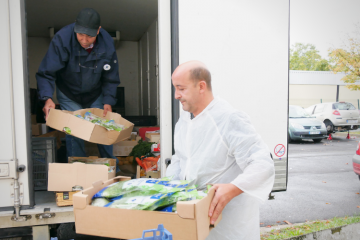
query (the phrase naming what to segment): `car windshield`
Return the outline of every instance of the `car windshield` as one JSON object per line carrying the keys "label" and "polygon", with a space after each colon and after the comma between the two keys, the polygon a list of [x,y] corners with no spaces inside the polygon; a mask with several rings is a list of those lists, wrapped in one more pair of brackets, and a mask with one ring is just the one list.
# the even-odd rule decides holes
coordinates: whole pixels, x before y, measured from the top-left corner
{"label": "car windshield", "polygon": [[350,103],[344,102],[340,102],[338,103],[334,103],[333,105],[333,109],[340,110],[356,110],[356,108]]}
{"label": "car windshield", "polygon": [[303,108],[296,106],[289,106],[289,117],[292,118],[306,118],[311,117]]}

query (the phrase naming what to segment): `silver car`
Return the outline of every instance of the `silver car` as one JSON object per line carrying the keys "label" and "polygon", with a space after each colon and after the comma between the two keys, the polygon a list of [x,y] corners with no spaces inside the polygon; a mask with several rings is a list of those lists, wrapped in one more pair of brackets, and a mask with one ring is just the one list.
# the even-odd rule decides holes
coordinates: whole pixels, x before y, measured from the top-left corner
{"label": "silver car", "polygon": [[360,119],[359,112],[351,103],[345,102],[330,102],[328,103],[323,103],[314,105],[310,107],[306,108],[306,110],[310,115],[314,116],[319,120],[325,123],[328,133],[332,133],[337,131],[342,132],[340,131],[357,130],[360,124]]}
{"label": "silver car", "polygon": [[323,138],[327,138],[327,132],[325,124],[318,120],[314,117],[310,116],[302,107],[298,106],[290,105],[289,108],[289,122],[288,137],[288,141],[296,140],[311,139],[315,142],[321,142]]}

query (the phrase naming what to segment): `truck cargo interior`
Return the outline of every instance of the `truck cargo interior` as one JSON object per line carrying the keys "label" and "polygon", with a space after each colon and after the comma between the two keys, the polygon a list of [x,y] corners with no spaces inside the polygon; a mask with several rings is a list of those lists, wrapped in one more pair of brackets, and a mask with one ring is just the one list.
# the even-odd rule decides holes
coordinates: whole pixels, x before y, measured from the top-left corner
{"label": "truck cargo interior", "polygon": [[[86,7],[91,7],[99,12],[101,19],[101,27],[107,31],[113,37],[118,59],[120,80],[120,84],[117,89],[117,102],[112,111],[119,113],[137,126],[159,126],[159,98],[158,57],[158,5],[157,0],[109,0],[105,1],[81,0],[74,1],[70,0],[59,1],[27,0],[25,2],[27,33],[28,74],[30,90],[30,104],[33,124],[45,123],[44,115],[42,111],[43,103],[37,99],[37,84],[35,76],[40,64],[48,49],[52,37],[63,27],[74,22],[79,11]],[[55,152],[47,149],[47,162],[66,162],[66,151],[64,138],[62,142],[48,142],[57,146]],[[40,204],[45,201],[55,201],[53,195],[45,197],[46,191],[37,191],[35,195],[35,203]],[[46,180],[44,175],[37,177],[34,172],[34,190],[45,190],[44,183],[37,180]],[[38,141],[33,140],[38,137],[33,136],[32,145],[34,150]],[[58,109],[59,107],[55,92],[53,99]],[[38,128],[32,131],[39,130],[42,134],[49,130]],[[37,167],[34,162],[34,171]]]}

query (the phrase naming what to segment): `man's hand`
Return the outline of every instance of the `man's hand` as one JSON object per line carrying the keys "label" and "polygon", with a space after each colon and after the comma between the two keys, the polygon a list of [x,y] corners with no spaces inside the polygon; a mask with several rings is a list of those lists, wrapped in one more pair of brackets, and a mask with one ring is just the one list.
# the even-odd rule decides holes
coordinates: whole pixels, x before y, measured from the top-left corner
{"label": "man's hand", "polygon": [[215,223],[225,206],[235,197],[244,192],[233,184],[216,184],[211,187],[211,189],[215,189],[215,194],[212,201],[210,205],[209,211],[210,223],[213,224]]}
{"label": "man's hand", "polygon": [[50,109],[55,109],[55,104],[50,97],[49,99],[47,99],[43,108],[44,109],[42,109],[45,114],[45,119],[47,120]]}
{"label": "man's hand", "polygon": [[105,117],[108,111],[111,112],[112,112],[112,108],[111,105],[107,104],[104,104],[104,110],[103,117]]}

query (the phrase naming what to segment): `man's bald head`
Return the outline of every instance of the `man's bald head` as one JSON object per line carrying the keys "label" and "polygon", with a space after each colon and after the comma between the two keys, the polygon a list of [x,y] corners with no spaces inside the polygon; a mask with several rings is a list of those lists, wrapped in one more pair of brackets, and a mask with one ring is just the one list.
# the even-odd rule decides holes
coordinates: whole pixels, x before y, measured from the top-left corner
{"label": "man's bald head", "polygon": [[183,74],[188,75],[189,79],[193,80],[196,85],[199,81],[205,81],[207,86],[208,90],[212,91],[211,82],[211,75],[205,64],[199,61],[190,61],[182,64],[178,66],[175,70],[173,74],[173,77],[175,77]]}

